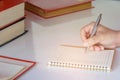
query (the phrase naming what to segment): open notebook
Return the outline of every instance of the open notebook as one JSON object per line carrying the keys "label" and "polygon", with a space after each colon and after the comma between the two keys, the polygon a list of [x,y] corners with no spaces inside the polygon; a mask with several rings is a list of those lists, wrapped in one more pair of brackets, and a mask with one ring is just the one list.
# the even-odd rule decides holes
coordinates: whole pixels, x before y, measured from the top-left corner
{"label": "open notebook", "polygon": [[18,78],[19,77],[24,73],[30,69],[35,65],[35,62],[31,61],[24,60],[20,59],[14,58],[9,57],[0,55],[0,80],[17,80]]}
{"label": "open notebook", "polygon": [[63,45],[61,46],[59,46],[57,51],[54,56],[53,56],[49,59],[48,64],[50,66],[63,67],[72,68],[76,68],[90,70],[104,71],[108,71],[107,72],[111,71],[111,68],[114,54],[114,50],[110,50],[98,51],[100,52],[96,51],[87,51],[87,53],[85,53],[85,48],[77,46]]}

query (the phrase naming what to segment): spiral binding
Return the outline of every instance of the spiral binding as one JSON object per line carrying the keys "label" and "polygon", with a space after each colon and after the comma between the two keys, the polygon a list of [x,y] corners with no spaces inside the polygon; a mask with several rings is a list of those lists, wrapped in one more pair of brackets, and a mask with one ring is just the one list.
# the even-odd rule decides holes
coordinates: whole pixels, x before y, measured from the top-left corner
{"label": "spiral binding", "polygon": [[71,63],[59,62],[51,61],[47,64],[50,66],[60,67],[73,68],[81,69],[86,70],[90,70],[101,71],[110,72],[110,68],[103,66],[95,65],[91,65],[79,64],[75,64]]}

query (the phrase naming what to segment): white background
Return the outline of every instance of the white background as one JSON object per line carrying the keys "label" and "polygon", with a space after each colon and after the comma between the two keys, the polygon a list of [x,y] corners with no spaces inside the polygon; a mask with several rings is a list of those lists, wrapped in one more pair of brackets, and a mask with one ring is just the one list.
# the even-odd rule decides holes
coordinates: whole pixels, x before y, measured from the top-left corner
{"label": "white background", "polygon": [[19,78],[18,80],[120,80],[120,49],[117,49],[114,59],[112,68],[112,72],[108,73],[106,72],[90,71],[75,69],[54,68],[51,68],[47,66],[47,62],[49,57],[52,56],[54,57],[54,54],[56,50],[57,46],[58,46],[63,43],[66,44],[78,45],[82,45],[81,39],[80,36],[80,29],[85,25],[92,21],[95,21],[98,15],[101,13],[103,14],[101,24],[102,24],[116,30],[120,30],[120,1],[114,0],[97,0],[92,3],[95,8],[94,8],[87,10],[82,11],[73,13],[66,15],[61,16],[49,19],[46,19],[48,20],[39,17],[29,12],[26,12],[27,16],[26,22],[26,29],[30,30],[29,31],[28,33],[21,37],[6,45],[2,47],[0,47],[0,55],[2,55],[17,58],[28,60],[36,61],[37,63],[37,65],[35,66],[30,70]]}

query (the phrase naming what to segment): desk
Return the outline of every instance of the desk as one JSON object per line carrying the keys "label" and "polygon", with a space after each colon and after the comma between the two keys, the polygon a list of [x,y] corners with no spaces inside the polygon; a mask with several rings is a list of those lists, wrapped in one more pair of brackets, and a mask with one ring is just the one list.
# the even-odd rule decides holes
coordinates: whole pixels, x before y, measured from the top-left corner
{"label": "desk", "polygon": [[12,42],[0,48],[0,55],[8,56],[17,58],[35,61],[37,62],[37,65],[30,70],[25,74],[21,76],[18,80],[120,80],[120,50],[118,47],[116,55],[115,56],[112,68],[113,69],[112,72],[108,73],[106,72],[86,71],[81,70],[77,69],[71,69],[51,68],[47,67],[47,62],[49,57],[55,53],[56,47],[57,46],[62,43],[77,45],[81,45],[82,43],[80,37],[80,28],[92,21],[95,21],[100,12],[101,13],[103,14],[101,24],[105,25],[113,29],[119,29],[120,31],[120,1],[110,0],[97,0],[93,2],[93,4],[95,7],[95,8],[78,12],[49,19],[46,20],[39,17],[29,12],[27,12],[26,27],[29,31],[28,33]]}

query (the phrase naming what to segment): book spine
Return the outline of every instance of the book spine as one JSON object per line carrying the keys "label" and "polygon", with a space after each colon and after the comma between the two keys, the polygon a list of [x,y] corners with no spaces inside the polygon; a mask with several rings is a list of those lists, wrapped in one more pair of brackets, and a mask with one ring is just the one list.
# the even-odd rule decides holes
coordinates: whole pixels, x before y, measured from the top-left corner
{"label": "book spine", "polygon": [[48,61],[48,66],[58,67],[71,68],[75,68],[85,70],[90,70],[97,71],[110,72],[110,68],[103,66],[96,65],[98,66],[94,65],[93,65],[79,64],[68,63],[60,62],[50,61],[49,63]]}

